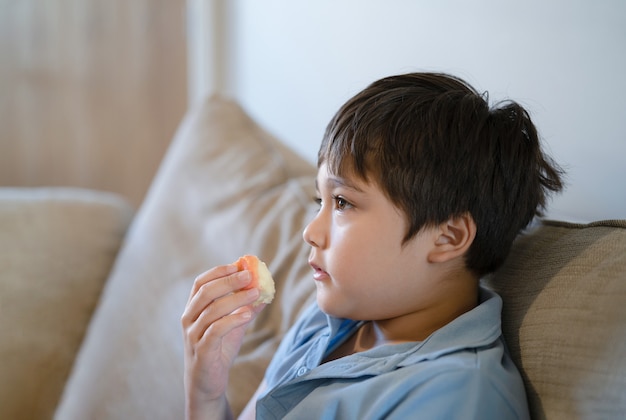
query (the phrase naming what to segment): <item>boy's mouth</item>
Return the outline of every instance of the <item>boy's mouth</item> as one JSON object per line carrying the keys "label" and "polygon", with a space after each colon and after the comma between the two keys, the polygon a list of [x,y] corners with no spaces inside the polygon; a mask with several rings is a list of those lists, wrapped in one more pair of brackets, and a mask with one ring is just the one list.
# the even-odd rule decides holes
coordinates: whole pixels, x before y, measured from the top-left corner
{"label": "boy's mouth", "polygon": [[313,276],[314,280],[319,281],[321,281],[329,278],[329,276],[327,272],[321,268],[316,263],[311,260],[309,260],[309,264],[312,268],[314,271]]}

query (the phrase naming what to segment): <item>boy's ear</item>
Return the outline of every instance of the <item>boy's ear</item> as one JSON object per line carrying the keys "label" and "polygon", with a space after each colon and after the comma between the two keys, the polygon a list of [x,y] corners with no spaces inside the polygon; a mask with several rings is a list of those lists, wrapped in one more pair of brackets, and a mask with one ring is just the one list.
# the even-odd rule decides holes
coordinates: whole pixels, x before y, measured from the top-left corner
{"label": "boy's ear", "polygon": [[436,237],[431,250],[428,255],[428,262],[445,262],[465,254],[473,242],[476,235],[476,225],[472,217],[468,212],[460,216],[451,218],[437,227]]}

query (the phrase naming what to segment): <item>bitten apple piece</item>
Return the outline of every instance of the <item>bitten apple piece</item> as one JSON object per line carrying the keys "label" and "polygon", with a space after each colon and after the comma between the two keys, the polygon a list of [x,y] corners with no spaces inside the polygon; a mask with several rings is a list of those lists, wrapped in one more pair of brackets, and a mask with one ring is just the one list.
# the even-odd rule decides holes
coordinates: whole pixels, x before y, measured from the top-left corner
{"label": "bitten apple piece", "polygon": [[274,281],[265,263],[253,255],[245,255],[241,257],[233,264],[237,266],[239,271],[247,270],[250,271],[252,279],[246,289],[256,288],[260,290],[260,294],[256,301],[252,304],[255,306],[261,303],[271,303],[275,294],[275,288]]}

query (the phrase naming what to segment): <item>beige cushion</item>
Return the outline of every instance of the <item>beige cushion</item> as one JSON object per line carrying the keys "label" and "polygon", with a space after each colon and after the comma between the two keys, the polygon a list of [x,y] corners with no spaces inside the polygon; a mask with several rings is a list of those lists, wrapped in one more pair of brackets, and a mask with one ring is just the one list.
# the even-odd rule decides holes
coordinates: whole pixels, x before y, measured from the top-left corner
{"label": "beige cushion", "polygon": [[301,232],[313,204],[315,168],[287,150],[252,121],[235,103],[215,97],[191,111],[183,122],[129,233],[89,330],[57,415],[61,419],[181,419],[184,411],[182,338],[180,320],[194,277],[214,265],[232,262],[245,253],[256,254],[267,263],[276,281],[277,295],[275,300],[254,323],[246,338],[239,358],[231,373],[232,381],[229,396],[235,412],[239,412],[255,390],[279,340],[305,304],[314,298],[314,286],[307,263],[308,248],[302,239]]}
{"label": "beige cushion", "polygon": [[0,419],[33,419],[50,418],[56,406],[104,282],[107,277],[132,215],[132,210],[126,202],[114,195],[83,190],[58,188],[0,188]]}
{"label": "beige cushion", "polygon": [[504,298],[503,326],[509,347],[525,379],[532,414],[535,419],[621,418],[626,412],[626,220],[582,225],[548,222],[517,241],[505,265],[489,282]]}

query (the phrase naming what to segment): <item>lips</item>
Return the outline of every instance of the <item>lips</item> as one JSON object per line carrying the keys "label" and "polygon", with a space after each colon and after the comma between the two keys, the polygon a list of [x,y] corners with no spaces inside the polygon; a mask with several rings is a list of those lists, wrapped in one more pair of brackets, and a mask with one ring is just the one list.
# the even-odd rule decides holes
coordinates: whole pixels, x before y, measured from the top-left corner
{"label": "lips", "polygon": [[327,279],[330,277],[328,273],[322,269],[316,263],[311,260],[310,259],[309,264],[314,271],[313,276],[314,280],[318,281],[322,281]]}

